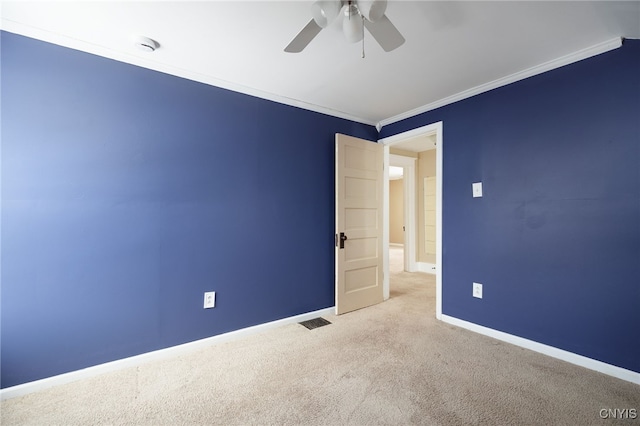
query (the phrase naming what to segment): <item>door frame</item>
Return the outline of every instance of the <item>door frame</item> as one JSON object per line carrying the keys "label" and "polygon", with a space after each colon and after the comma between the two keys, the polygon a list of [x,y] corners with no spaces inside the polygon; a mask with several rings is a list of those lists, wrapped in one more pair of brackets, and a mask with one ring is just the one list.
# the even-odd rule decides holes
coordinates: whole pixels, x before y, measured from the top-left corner
{"label": "door frame", "polygon": [[[384,178],[387,183],[390,163],[390,147],[398,144],[410,138],[427,134],[435,134],[436,138],[436,257],[436,318],[440,320],[442,316],[442,261],[443,257],[442,248],[443,235],[442,220],[443,176],[443,122],[439,121],[431,124],[378,140],[378,143],[384,144]],[[388,185],[383,185],[383,248],[383,269],[384,273],[383,284],[383,292],[385,301],[389,298],[390,289],[389,280],[389,257],[388,253],[389,237],[389,190]]]}

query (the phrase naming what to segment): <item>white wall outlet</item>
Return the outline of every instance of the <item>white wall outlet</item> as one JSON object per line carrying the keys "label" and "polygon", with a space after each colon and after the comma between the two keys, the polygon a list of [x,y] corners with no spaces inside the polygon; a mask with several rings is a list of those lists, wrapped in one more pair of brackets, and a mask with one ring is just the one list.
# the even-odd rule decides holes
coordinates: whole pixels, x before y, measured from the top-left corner
{"label": "white wall outlet", "polygon": [[482,299],[483,295],[483,284],[474,282],[473,285],[473,297]]}
{"label": "white wall outlet", "polygon": [[482,186],[482,182],[474,182],[476,183],[472,183],[472,193],[474,198],[478,197],[482,197],[483,193]]}
{"label": "white wall outlet", "polygon": [[205,292],[204,295],[204,308],[206,309],[215,307],[215,292]]}

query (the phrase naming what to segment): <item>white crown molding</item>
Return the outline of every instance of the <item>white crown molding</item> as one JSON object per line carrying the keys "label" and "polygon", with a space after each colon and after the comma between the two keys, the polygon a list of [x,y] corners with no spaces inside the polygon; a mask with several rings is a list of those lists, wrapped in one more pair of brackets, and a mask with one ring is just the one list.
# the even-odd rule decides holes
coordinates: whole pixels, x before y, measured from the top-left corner
{"label": "white crown molding", "polygon": [[0,22],[0,29],[9,32],[92,54],[183,78],[240,93],[307,110],[368,125],[374,126],[379,131],[385,126],[402,120],[473,96],[511,83],[618,48],[622,45],[622,38],[618,37],[581,50],[499,79],[475,87],[417,108],[377,122],[340,111],[234,83],[207,75],[172,66],[86,42],[59,34],[33,27],[3,18]]}
{"label": "white crown molding", "polygon": [[414,109],[380,121],[375,125],[379,132],[382,127],[450,104],[509,84],[567,65],[613,50],[622,46],[622,37],[617,37],[578,51],[544,63],[510,75],[472,88]]}
{"label": "white crown molding", "polygon": [[5,400],[44,390],[53,387],[93,377],[110,372],[138,366],[149,362],[166,359],[189,353],[209,347],[213,345],[235,340],[259,333],[288,324],[297,323],[326,315],[334,315],[335,307],[330,307],[257,325],[183,344],[105,363],[82,369],[18,385],[0,390],[0,400]]}
{"label": "white crown molding", "polygon": [[26,25],[2,18],[0,22],[0,29],[12,33],[107,58],[194,81],[240,93],[286,105],[368,125],[375,126],[377,122],[352,115],[348,113],[294,99],[216,78],[208,75],[195,72],[161,63],[142,57],[118,51],[105,47]]}
{"label": "white crown molding", "polygon": [[640,373],[626,369],[580,355],[547,345],[510,334],[476,324],[443,314],[441,318],[443,322],[456,326],[490,337],[561,360],[636,384],[640,385]]}

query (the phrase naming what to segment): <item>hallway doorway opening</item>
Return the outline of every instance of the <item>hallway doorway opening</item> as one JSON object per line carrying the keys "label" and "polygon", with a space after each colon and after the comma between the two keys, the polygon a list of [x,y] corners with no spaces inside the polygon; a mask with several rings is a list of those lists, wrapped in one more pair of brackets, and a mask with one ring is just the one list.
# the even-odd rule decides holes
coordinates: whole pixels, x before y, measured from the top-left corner
{"label": "hallway doorway opening", "polygon": [[[403,256],[404,272],[424,272],[435,275],[436,287],[436,317],[440,320],[442,311],[442,167],[443,144],[442,122],[432,124],[380,140],[385,146],[384,160],[385,178],[383,238],[384,298],[388,300],[390,293],[391,256]],[[389,179],[391,165],[403,167],[404,241],[401,253],[390,246],[390,202]],[[433,161],[432,166],[428,162],[430,157]],[[435,192],[435,197],[431,196],[430,192]]]}

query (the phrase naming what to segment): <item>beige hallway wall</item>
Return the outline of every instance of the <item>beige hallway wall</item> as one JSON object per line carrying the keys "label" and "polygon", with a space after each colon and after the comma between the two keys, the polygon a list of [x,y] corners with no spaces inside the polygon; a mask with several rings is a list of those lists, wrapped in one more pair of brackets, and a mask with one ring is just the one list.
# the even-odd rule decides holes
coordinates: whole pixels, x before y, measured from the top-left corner
{"label": "beige hallway wall", "polygon": [[389,180],[389,241],[393,244],[404,244],[404,233],[403,229],[404,223],[404,208],[403,179]]}

